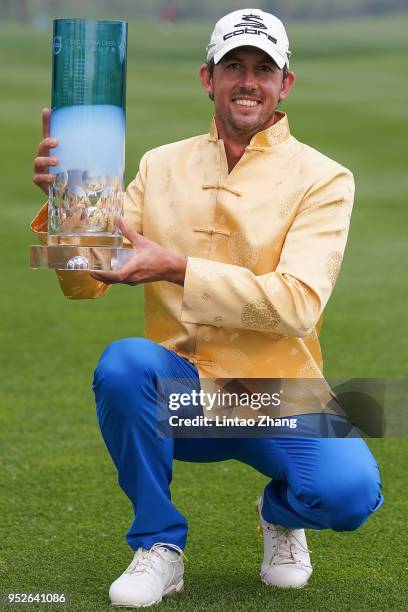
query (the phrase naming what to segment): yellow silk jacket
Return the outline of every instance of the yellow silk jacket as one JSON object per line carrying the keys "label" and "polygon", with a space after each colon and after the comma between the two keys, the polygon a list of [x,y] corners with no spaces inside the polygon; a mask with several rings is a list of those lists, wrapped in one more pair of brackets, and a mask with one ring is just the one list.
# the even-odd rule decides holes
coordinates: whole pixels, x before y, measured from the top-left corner
{"label": "yellow silk jacket", "polygon": [[[253,137],[240,161],[229,174],[223,141],[218,139],[215,121],[209,133],[160,147],[146,153],[141,161],[139,172],[125,193],[125,221],[134,230],[169,249],[187,255],[188,261],[184,287],[164,281],[145,284],[145,336],[186,358],[197,366],[201,378],[322,378],[322,359],[318,336],[322,320],[322,313],[336,282],[346,243],[353,200],[354,184],[350,171],[291,136],[287,116],[277,112],[275,124]],[[91,278],[87,272],[57,272],[65,296],[75,299],[99,297],[108,287]],[[45,205],[32,223],[32,228],[44,243],[46,239],[47,210]]]}

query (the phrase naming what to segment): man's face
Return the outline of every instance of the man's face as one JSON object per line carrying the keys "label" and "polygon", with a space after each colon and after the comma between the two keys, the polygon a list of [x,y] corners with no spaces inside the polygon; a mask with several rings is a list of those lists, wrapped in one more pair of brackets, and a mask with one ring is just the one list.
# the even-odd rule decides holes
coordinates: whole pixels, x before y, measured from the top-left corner
{"label": "man's face", "polygon": [[230,132],[238,134],[253,134],[272,125],[276,108],[279,102],[285,98],[294,80],[294,74],[290,72],[287,79],[283,80],[283,73],[266,53],[254,47],[239,47],[225,55],[214,68],[213,75],[209,75],[205,63],[201,68],[200,73],[204,88],[214,101],[216,119]]}

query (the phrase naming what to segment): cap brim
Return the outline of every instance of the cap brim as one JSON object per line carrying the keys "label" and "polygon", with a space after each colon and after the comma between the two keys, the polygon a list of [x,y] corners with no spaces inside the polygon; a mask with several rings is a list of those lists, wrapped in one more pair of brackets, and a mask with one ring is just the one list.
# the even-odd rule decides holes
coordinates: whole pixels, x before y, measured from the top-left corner
{"label": "cap brim", "polygon": [[271,48],[271,43],[263,40],[255,40],[253,35],[242,36],[233,38],[230,42],[213,55],[215,65],[230,51],[239,47],[248,46],[255,47],[263,51],[272,58],[280,69],[282,69],[288,60],[284,58],[282,54],[277,49]]}

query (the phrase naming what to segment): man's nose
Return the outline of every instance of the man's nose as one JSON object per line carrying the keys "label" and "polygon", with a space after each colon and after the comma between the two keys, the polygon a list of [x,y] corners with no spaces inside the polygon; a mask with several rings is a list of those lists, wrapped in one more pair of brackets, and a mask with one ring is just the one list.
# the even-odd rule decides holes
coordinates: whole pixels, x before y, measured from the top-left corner
{"label": "man's nose", "polygon": [[254,71],[250,69],[246,69],[242,74],[241,86],[247,89],[255,89],[257,85],[256,80],[256,76]]}

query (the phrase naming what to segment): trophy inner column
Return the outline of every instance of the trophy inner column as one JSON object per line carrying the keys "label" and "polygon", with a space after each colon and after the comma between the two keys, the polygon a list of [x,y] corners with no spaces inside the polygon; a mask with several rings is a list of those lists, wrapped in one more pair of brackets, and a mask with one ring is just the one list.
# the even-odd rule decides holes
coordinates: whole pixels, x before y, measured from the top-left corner
{"label": "trophy inner column", "polygon": [[117,225],[117,217],[123,215],[123,170],[125,119],[122,109],[113,105],[79,105],[60,108],[52,113],[51,135],[57,137],[60,143],[53,154],[59,159],[59,165],[52,169],[55,179],[49,190],[49,209],[48,244],[121,247],[122,238]]}

